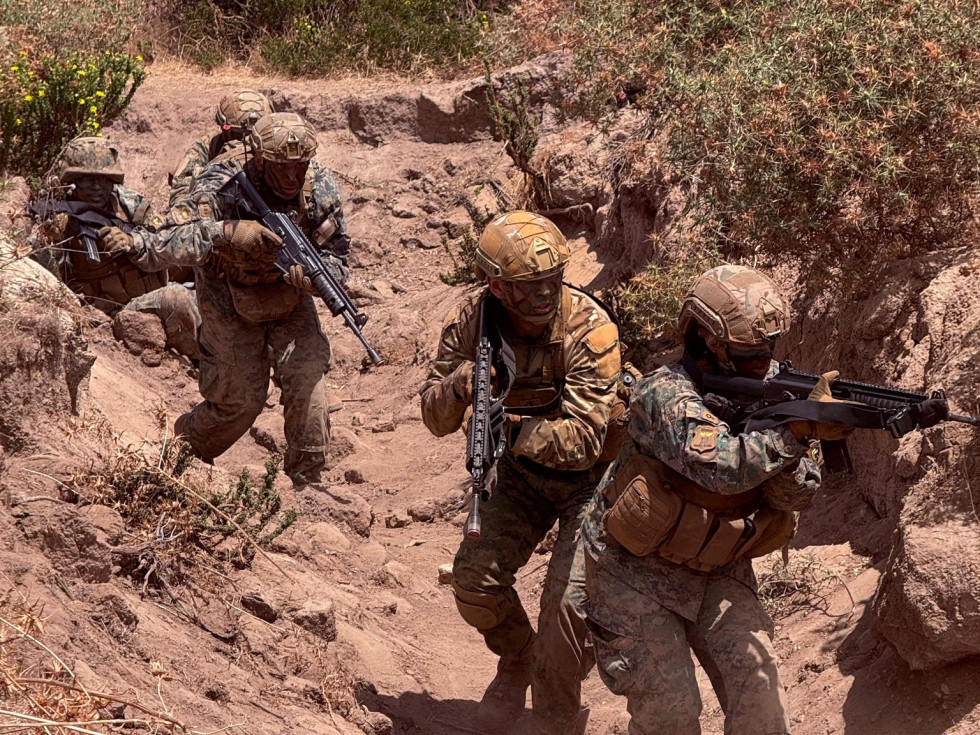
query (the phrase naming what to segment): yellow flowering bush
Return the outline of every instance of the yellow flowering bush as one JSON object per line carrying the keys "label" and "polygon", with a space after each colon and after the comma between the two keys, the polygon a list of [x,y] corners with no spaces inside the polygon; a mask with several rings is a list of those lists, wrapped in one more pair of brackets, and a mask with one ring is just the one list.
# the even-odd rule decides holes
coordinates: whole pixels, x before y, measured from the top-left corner
{"label": "yellow flowering bush", "polygon": [[139,58],[107,51],[96,56],[60,58],[52,53],[34,57],[21,50],[13,60],[3,64],[0,74],[0,172],[39,178],[49,168],[69,139],[84,133],[95,134],[124,110],[145,78],[145,72]]}

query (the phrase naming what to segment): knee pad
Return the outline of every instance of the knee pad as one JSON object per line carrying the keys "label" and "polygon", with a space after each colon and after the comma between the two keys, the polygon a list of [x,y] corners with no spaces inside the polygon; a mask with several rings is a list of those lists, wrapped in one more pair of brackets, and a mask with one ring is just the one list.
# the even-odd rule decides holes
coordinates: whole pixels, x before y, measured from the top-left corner
{"label": "knee pad", "polygon": [[520,603],[516,592],[511,586],[498,593],[486,593],[474,592],[464,589],[454,582],[453,586],[456,604],[463,620],[475,628],[481,631],[492,629],[505,621],[509,615]]}

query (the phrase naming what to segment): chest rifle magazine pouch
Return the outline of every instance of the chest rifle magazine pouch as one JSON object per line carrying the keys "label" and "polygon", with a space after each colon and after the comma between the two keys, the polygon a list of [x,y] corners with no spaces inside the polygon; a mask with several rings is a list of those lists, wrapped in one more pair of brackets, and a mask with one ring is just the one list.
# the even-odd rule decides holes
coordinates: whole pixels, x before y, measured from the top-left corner
{"label": "chest rifle magazine pouch", "polygon": [[[612,503],[604,518],[605,531],[618,543],[636,556],[645,556],[653,553],[674,527],[683,510],[683,500],[677,494],[663,488],[654,474],[633,474],[631,463],[627,463],[612,481],[606,491],[606,498]],[[619,477],[631,477],[623,486]]]}

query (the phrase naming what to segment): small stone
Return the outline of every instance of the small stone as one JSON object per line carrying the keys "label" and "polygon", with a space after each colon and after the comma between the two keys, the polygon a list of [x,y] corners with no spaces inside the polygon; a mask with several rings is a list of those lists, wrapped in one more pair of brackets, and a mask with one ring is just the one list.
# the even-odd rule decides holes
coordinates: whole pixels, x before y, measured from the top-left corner
{"label": "small stone", "polygon": [[213,681],[203,693],[206,698],[213,701],[221,703],[227,703],[230,699],[228,689],[225,684],[219,681]]}
{"label": "small stone", "polygon": [[292,620],[296,625],[328,642],[336,641],[337,633],[335,615],[333,603],[329,601],[318,602],[310,601],[292,616]]}
{"label": "small stone", "polygon": [[395,431],[396,427],[395,422],[390,420],[386,421],[380,422],[370,428],[373,433],[384,433],[391,432]]}
{"label": "small stone", "polygon": [[361,470],[354,468],[350,468],[345,471],[344,476],[345,481],[350,484],[362,484],[366,482],[365,478]]}
{"label": "small stone", "polygon": [[412,249],[420,248],[424,248],[425,246],[422,241],[422,240],[417,237],[412,237],[404,236],[400,239],[400,243],[407,248]]}
{"label": "small stone", "polygon": [[438,568],[438,583],[442,585],[452,585],[454,581],[453,565],[450,563],[441,565]]}
{"label": "small stone", "polygon": [[396,512],[391,514],[386,518],[385,522],[386,528],[403,528],[409,526],[413,522],[411,518],[404,514]]}
{"label": "small stone", "polygon": [[436,516],[437,510],[434,503],[430,501],[424,501],[411,507],[407,511],[409,516],[414,520],[420,522],[430,522],[434,520]]}
{"label": "small stone", "polygon": [[257,592],[250,592],[243,595],[240,600],[241,607],[249,613],[266,622],[271,623],[278,619],[279,613]]}
{"label": "small stone", "polygon": [[358,412],[351,415],[351,426],[364,426],[366,421],[364,414]]}

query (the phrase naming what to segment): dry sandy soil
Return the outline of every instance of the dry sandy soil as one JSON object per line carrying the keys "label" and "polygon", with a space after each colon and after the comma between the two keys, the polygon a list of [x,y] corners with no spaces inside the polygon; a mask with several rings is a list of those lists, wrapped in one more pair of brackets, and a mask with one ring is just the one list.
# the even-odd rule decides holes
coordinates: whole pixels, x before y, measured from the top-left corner
{"label": "dry sandy soil", "polygon": [[[514,172],[485,119],[461,102],[478,82],[418,88],[353,81],[337,84],[288,82],[234,75],[203,77],[176,67],[156,67],[127,114],[108,134],[122,149],[128,184],[164,200],[166,172],[192,138],[210,131],[213,106],[221,95],[242,84],[273,91],[278,106],[304,112],[322,132],[318,160],[338,172],[355,249],[352,290],[371,319],[365,334],[388,358],[382,367],[363,370],[361,345],[334,319],[322,318],[335,352],[331,382],[344,407],[333,415],[334,443],[324,488],[295,491],[281,480],[277,485],[287,506],[301,511],[298,522],[247,565],[212,559],[171,580],[169,592],[152,583],[145,589],[107,549],[133,542],[121,515],[103,507],[24,497],[59,496],[57,485],[37,472],[62,479],[130,444],[156,453],[169,424],[198,400],[194,367],[172,354],[135,353],[113,338],[110,324],[87,326],[88,352],[96,357],[77,415],[53,413],[21,450],[8,446],[4,479],[6,506],[0,508],[0,587],[44,603],[44,640],[91,689],[117,692],[159,708],[201,732],[290,733],[471,733],[475,703],[493,674],[495,659],[457,615],[450,589],[436,579],[439,566],[451,562],[459,537],[466,485],[461,434],[435,440],[420,423],[417,394],[444,315],[461,293],[437,278],[450,267],[439,241],[470,221],[466,206],[503,206],[489,181],[515,192]],[[980,732],[980,667],[974,659],[927,672],[913,672],[872,630],[870,607],[888,551],[850,543],[881,528],[881,516],[843,483],[833,483],[802,521],[804,532],[790,553],[793,579],[770,587],[778,613],[776,638],[797,735],[971,735]],[[270,451],[282,448],[281,410],[274,389],[256,428],[216,462],[212,483],[226,484],[244,467],[260,478]],[[624,701],[607,693],[594,671],[584,685],[592,735],[627,732]],[[586,286],[601,276],[603,259],[584,228],[562,219],[565,231],[574,232],[572,281]],[[519,576],[519,591],[533,613],[549,555],[542,548]],[[724,721],[702,671],[704,733],[721,734]],[[566,140],[552,126],[544,143]],[[764,559],[759,571],[771,570],[774,559]]]}

